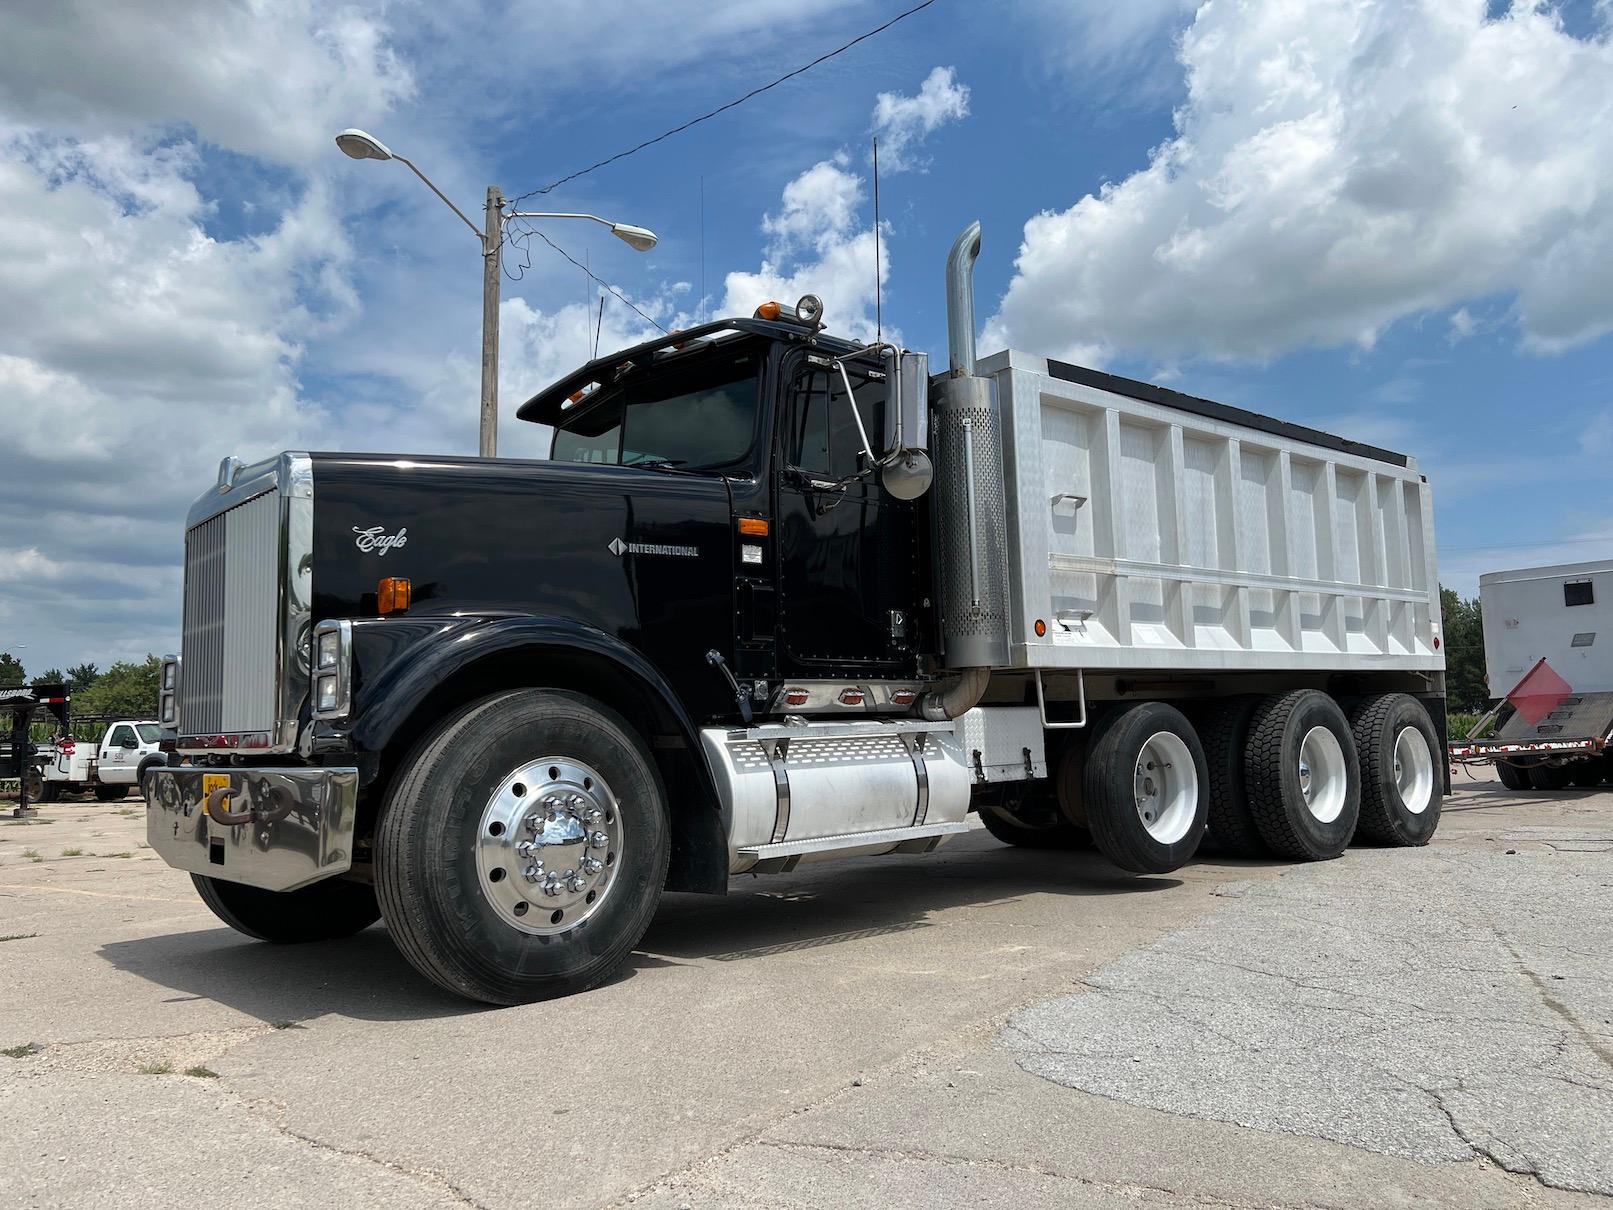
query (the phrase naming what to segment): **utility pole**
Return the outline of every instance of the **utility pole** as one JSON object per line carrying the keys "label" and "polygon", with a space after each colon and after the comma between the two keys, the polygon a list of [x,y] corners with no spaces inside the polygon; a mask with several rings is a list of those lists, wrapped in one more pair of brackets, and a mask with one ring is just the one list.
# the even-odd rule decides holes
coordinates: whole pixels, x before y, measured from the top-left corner
{"label": "utility pole", "polygon": [[499,187],[492,185],[487,189],[485,228],[483,239],[484,272],[483,295],[483,325],[479,448],[480,457],[496,457],[498,415],[499,310],[500,306],[502,243],[505,200]]}
{"label": "utility pole", "polygon": [[646,228],[615,222],[589,213],[505,212],[506,200],[498,186],[488,186],[484,227],[480,230],[409,158],[398,154],[363,130],[348,128],[334,138],[340,150],[351,159],[388,161],[395,159],[404,164],[463,221],[481,243],[484,260],[483,305],[483,334],[479,431],[479,454],[483,457],[496,457],[498,414],[499,313],[501,286],[503,230],[506,219],[561,219],[584,220],[609,227],[613,235],[637,251],[646,252],[655,246],[658,236]]}

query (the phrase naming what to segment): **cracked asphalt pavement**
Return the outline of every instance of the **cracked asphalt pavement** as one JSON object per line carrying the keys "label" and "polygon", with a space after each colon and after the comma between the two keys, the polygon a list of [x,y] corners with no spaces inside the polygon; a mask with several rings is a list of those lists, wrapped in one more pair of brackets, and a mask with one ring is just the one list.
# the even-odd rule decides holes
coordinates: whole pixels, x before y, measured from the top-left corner
{"label": "cracked asphalt pavement", "polygon": [[1322,866],[1232,861],[1209,854],[1171,877],[1123,878],[1094,855],[1012,851],[976,831],[931,857],[870,858],[738,881],[726,900],[671,896],[623,975],[587,996],[495,1011],[458,1003],[416,978],[378,927],[346,942],[291,948],[259,946],[218,925],[181,876],[144,851],[139,804],[54,804],[35,823],[0,823],[0,1206],[553,1206],[742,1207],[1613,1206],[1613,792],[1516,793],[1462,777],[1434,845],[1420,851],[1361,848]]}

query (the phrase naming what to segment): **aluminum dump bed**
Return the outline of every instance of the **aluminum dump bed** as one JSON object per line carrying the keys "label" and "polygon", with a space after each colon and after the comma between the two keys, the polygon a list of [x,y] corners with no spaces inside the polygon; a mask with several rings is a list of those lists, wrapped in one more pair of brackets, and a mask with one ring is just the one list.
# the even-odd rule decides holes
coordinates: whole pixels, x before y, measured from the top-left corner
{"label": "aluminum dump bed", "polygon": [[977,372],[995,380],[1001,412],[1008,529],[1010,655],[1015,667],[1177,671],[1252,670],[1442,671],[1431,493],[1409,457],[1156,387],[1013,351],[982,359]]}

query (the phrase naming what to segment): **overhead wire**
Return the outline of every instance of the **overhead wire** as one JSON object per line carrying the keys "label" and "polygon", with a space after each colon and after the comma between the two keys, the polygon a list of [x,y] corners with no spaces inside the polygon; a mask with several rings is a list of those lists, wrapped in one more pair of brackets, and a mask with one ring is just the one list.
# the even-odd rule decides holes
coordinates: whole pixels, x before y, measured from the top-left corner
{"label": "overhead wire", "polygon": [[[511,246],[520,248],[522,255],[522,261],[511,274],[514,280],[518,280],[530,266],[529,239],[534,235],[574,266],[582,271],[598,285],[664,334],[670,334],[669,330],[633,302],[613,285],[593,272],[588,266],[561,247],[540,230],[523,220],[515,219],[506,228],[506,240]],[[519,230],[514,229],[518,222]]]}
{"label": "overhead wire", "polygon": [[923,0],[878,26],[794,70],[750,91],[736,99],[633,146],[548,184],[517,196],[511,204],[516,205],[529,198],[549,193],[562,186],[609,165],[626,158],[735,108],[807,72],[863,42],[884,32],[897,24],[934,4],[937,0]]}

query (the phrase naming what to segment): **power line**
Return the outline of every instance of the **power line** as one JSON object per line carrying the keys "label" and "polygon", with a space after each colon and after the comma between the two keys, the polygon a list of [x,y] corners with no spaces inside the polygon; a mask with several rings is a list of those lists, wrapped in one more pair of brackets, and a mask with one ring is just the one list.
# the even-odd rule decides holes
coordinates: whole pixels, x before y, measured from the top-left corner
{"label": "power line", "polygon": [[552,249],[625,305],[664,334],[670,334],[669,330],[635,304],[611,284],[592,272],[590,268],[557,244],[540,230],[522,222],[520,237],[506,237],[513,246],[519,246],[523,253],[523,263],[518,267],[522,272],[531,266],[526,244],[530,236],[535,235]]}
{"label": "power line", "polygon": [[730,102],[634,146],[544,186],[518,196],[510,204],[516,205],[529,198],[548,193],[589,173],[632,155],[732,109],[814,68],[865,41],[876,36],[909,17],[931,6],[937,0],[924,0],[877,27],[822,55],[810,62]]}

